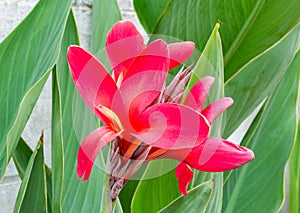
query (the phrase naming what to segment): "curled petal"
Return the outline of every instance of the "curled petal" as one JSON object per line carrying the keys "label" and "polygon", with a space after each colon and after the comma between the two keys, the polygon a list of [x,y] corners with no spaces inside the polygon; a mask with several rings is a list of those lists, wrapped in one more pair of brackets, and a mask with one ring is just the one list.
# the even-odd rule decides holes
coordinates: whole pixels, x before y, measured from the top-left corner
{"label": "curled petal", "polygon": [[179,43],[174,43],[167,45],[169,46],[170,56],[170,65],[169,69],[171,69],[179,65],[189,58],[192,54],[194,50],[195,44],[192,42],[177,42]]}
{"label": "curled petal", "polygon": [[199,113],[190,108],[183,105],[177,104],[165,103],[163,104],[157,104],[150,107],[145,110],[136,120],[132,125],[136,131],[133,135],[140,140],[149,145],[164,149],[174,149],[194,147],[204,141],[208,136],[210,127],[205,118]]}
{"label": "curled petal", "polygon": [[210,76],[206,76],[199,80],[192,88],[188,94],[185,100],[184,105],[190,106],[192,108],[200,112],[201,112],[207,98],[209,91],[215,80],[215,78]]}
{"label": "curled petal", "polygon": [[[170,59],[168,46],[164,41],[159,39],[154,41],[147,46],[135,59],[126,74],[125,72],[123,81],[139,73],[144,72],[148,72],[150,71],[156,73],[153,71],[166,73],[169,69]],[[152,81],[154,80],[153,78]]]}
{"label": "curled petal", "polygon": [[71,73],[76,87],[80,94],[83,99],[89,107],[100,119],[102,118],[95,108],[95,106],[102,105],[109,108],[111,107],[111,102],[114,95],[117,90],[117,87],[114,81],[108,73],[103,65],[95,58],[89,53],[80,47],[76,46],[70,46],[68,50],[67,56],[69,64],[71,69]]}
{"label": "curled petal", "polygon": [[109,32],[107,36],[106,46],[106,50],[109,60],[110,64],[113,69],[116,82],[122,72],[127,72],[134,58],[138,56],[145,47],[143,36],[139,33],[134,24],[130,21],[120,21],[115,24]]}
{"label": "curled petal", "polygon": [[100,151],[104,148],[103,147],[109,143],[119,135],[120,134],[113,131],[109,128],[105,126],[104,126],[95,130],[86,137],[83,141],[78,151],[77,162],[77,169],[76,171],[79,178],[81,178],[84,176],[83,182],[84,181],[88,180],[89,177],[95,160]]}
{"label": "curled petal", "polygon": [[218,100],[214,102],[209,105],[201,112],[206,118],[209,122],[211,125],[217,117],[228,108],[233,104],[233,100],[232,99],[228,97],[224,97],[224,98]]}
{"label": "curled petal", "polygon": [[221,172],[229,170],[234,169],[243,165],[254,159],[254,154],[251,150],[241,146],[235,144],[220,138],[215,137],[211,137],[192,149],[186,149],[172,150],[159,157],[162,158],[171,158],[179,160],[198,170],[206,172]]}
{"label": "curled petal", "polygon": [[131,130],[131,122],[135,120],[138,115],[156,99],[162,89],[164,85],[169,65],[169,54],[167,44],[161,40],[156,40],[149,45],[134,61],[127,73],[126,73],[122,82],[119,89],[119,93],[115,95],[113,101],[112,106],[112,110],[117,114],[126,130]]}
{"label": "curled petal", "polygon": [[184,163],[180,162],[176,168],[175,174],[177,179],[178,179],[178,187],[180,192],[185,196],[187,196],[187,190],[188,186],[191,181],[193,177],[193,172],[189,166]]}

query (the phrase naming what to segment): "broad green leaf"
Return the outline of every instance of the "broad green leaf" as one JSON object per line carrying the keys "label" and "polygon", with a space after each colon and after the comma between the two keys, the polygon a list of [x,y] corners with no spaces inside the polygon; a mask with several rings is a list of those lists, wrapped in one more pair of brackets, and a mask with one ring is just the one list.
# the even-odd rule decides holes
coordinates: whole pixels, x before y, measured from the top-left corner
{"label": "broad green leaf", "polygon": [[[53,125],[58,128],[53,133],[58,141],[52,143],[57,143],[58,153],[53,153],[53,157],[57,157],[57,169],[58,173],[54,182],[58,190],[56,191],[59,196],[59,187],[62,186],[62,212],[99,212],[101,208],[101,202],[104,190],[107,187],[103,185],[106,174],[98,167],[103,160],[100,154],[100,160],[96,162],[88,182],[83,183],[78,178],[76,174],[77,154],[80,143],[90,132],[97,128],[97,122],[94,115],[88,108],[79,95],[76,90],[72,79],[70,73],[66,58],[67,47],[72,44],[79,44],[76,26],[73,16],[70,16],[66,26],[65,33],[62,44],[60,57],[56,67],[56,75],[54,93],[57,97],[54,97],[55,103],[55,110],[60,111],[60,117],[54,115],[55,120]],[[103,37],[107,36],[104,31],[111,27],[114,23],[105,22],[105,29],[100,29],[103,25],[95,23],[93,29],[94,33],[102,31],[104,35],[94,35],[93,39],[95,43],[96,47],[92,48],[95,52],[100,47],[105,45],[95,41],[97,37],[104,42]],[[113,12],[107,9],[103,10],[99,5],[93,8],[93,16],[99,17],[99,23],[101,19],[106,19]],[[63,170],[63,179],[59,175]],[[109,3],[115,4],[114,0]],[[116,20],[112,18],[110,20]]]}
{"label": "broad green leaf", "polygon": [[95,54],[96,53],[100,50],[105,47],[106,40],[106,36],[108,32],[111,28],[117,21],[121,20],[121,15],[116,0],[107,0],[105,1],[94,1],[93,3],[92,14],[92,23],[91,44],[91,52]]}
{"label": "broad green leaf", "polygon": [[242,142],[242,145],[246,146],[253,150],[255,154],[255,159],[250,163],[228,173],[226,177],[224,188],[223,212],[229,213],[244,212],[242,213],[253,212],[276,212],[281,205],[283,200],[283,184],[284,168],[290,154],[296,135],[297,114],[296,111],[299,82],[300,58],[300,51],[293,62],[289,67],[287,72],[274,91],[265,102],[264,106],[252,124],[246,136]]}
{"label": "broad green leaf", "polygon": [[185,91],[186,96],[189,91],[202,77],[207,76],[211,76],[215,77],[215,82],[210,92],[209,96],[210,102],[214,99],[221,98],[223,95],[223,83],[224,81],[223,76],[223,72],[224,67],[223,62],[222,47],[220,35],[218,31],[220,26],[219,24],[216,24],[214,29],[211,34],[201,55],[194,68],[193,73]]}
{"label": "broad green leaf", "polygon": [[55,0],[49,1],[45,0],[41,0],[32,11],[22,22],[0,45],[0,103],[3,109],[3,113],[1,113],[0,120],[1,137],[0,142],[0,179],[2,178],[7,164],[16,147],[22,132],[33,108],[46,80],[50,70],[55,63],[59,53],[59,49],[63,31],[72,0]]}
{"label": "broad green leaf", "polygon": [[[25,178],[24,177],[25,172],[33,152],[31,149],[23,139],[21,137],[16,148],[13,154],[13,157],[14,163],[18,171],[18,173],[21,179]],[[52,174],[50,169],[45,165],[46,170],[46,174],[47,194],[47,200],[48,212],[52,212]]]}
{"label": "broad green leaf", "polygon": [[155,0],[151,1],[147,0],[135,0],[133,1],[135,10],[138,16],[140,21],[144,28],[148,33],[151,33],[154,28],[157,21],[163,14],[165,8],[170,1],[166,0]]}
{"label": "broad green leaf", "polygon": [[233,98],[235,102],[226,112],[226,124],[224,133],[224,137],[228,137],[239,125],[243,120],[247,118],[250,114],[258,105],[262,100],[272,92],[286,71],[294,56],[299,44],[300,38],[299,31],[300,33],[300,25],[295,28],[280,41],[270,49],[263,54],[259,56],[246,65],[232,78],[225,83],[225,95]]}
{"label": "broad green leaf", "polygon": [[[174,166],[174,161],[168,166],[169,161],[165,160],[159,160],[150,162],[144,174],[142,179],[139,183],[134,195],[131,206],[131,211],[136,213],[140,212],[147,213],[155,213],[162,208],[167,205],[175,199],[180,195],[177,184],[177,180],[175,176],[175,173],[173,169],[169,172],[165,174],[166,169],[170,168],[174,168],[176,166],[176,162]],[[157,175],[158,174],[163,174],[155,178],[151,178],[153,174]]]}
{"label": "broad green leaf", "polygon": [[133,199],[133,196],[138,185],[139,181],[140,180],[129,180],[125,185],[121,191],[119,195],[119,198],[121,202],[122,207],[124,212],[130,212],[131,207],[131,203]]}
{"label": "broad green leaf", "polygon": [[292,154],[290,157],[290,183],[290,212],[300,212],[300,123],[298,120],[298,135],[296,139]]}
{"label": "broad green leaf", "polygon": [[[195,189],[196,188],[200,185],[208,181],[212,181],[214,183],[212,189],[212,193],[208,201],[207,200],[208,204],[203,212],[210,213],[214,213],[221,212],[222,207],[223,189],[223,173],[212,173],[202,172],[194,170],[194,175],[193,179],[191,183],[191,189]],[[195,202],[202,202],[202,200],[198,200]],[[189,194],[188,193],[187,200],[189,196]]]}
{"label": "broad green leaf", "polygon": [[26,169],[31,156],[34,153],[24,140],[25,139],[21,138],[20,139],[16,148],[13,154],[13,157],[14,163],[16,167],[20,178],[23,179],[24,175]]}
{"label": "broad green leaf", "polygon": [[114,212],[117,213],[123,213],[122,205],[121,204],[119,199],[117,199],[117,201]]}
{"label": "broad green leaf", "polygon": [[[61,111],[60,98],[59,89],[57,83],[57,71],[56,66],[52,73],[52,119],[51,132],[51,136],[52,144],[51,142],[52,164],[52,175],[53,197],[52,208],[54,212],[62,212],[61,201],[62,203],[62,191],[63,187],[64,169],[64,161],[62,133]],[[67,22],[67,27],[69,24]]]}
{"label": "broad green leaf", "polygon": [[53,81],[53,99],[54,103],[53,110],[53,139],[52,143],[54,147],[52,157],[57,164],[53,166],[53,191],[55,204],[53,205],[57,211],[68,212],[99,212],[101,200],[103,173],[96,168],[94,168],[90,178],[86,183],[82,183],[78,178],[76,174],[77,154],[79,146],[84,137],[97,127],[94,116],[77,93],[70,73],[66,58],[67,47],[71,44],[78,44],[78,38],[77,31],[73,15],[71,12],[66,27],[61,48],[61,53],[56,68],[56,72]]}
{"label": "broad green leaf", "polygon": [[[187,87],[189,89],[202,77],[209,75],[215,77],[215,82],[210,91],[208,100],[206,101],[210,103],[224,96],[224,69],[223,60],[221,39],[220,35],[218,31],[220,25],[217,23],[210,37],[207,42],[203,52],[195,66],[194,72],[189,83]],[[212,190],[212,195],[205,211],[208,212],[221,212],[222,203],[223,183],[223,173],[207,173],[194,170],[194,177],[191,186],[192,188],[207,181],[214,181],[214,186]],[[213,125],[209,136],[214,136],[221,137],[223,128],[222,115],[217,118]]]}
{"label": "broad green leaf", "polygon": [[185,197],[182,195],[176,199],[166,207],[159,211],[159,213],[180,212],[206,212],[212,194],[214,183],[213,181],[208,181],[200,184],[196,187],[189,191],[188,190],[188,195],[189,196]]}
{"label": "broad green leaf", "polygon": [[[150,33],[175,36],[183,40],[191,40],[195,42],[197,47],[201,52],[204,48],[206,42],[216,22],[221,24],[220,34],[221,33],[225,59],[225,79],[227,79],[240,69],[244,65],[257,55],[263,52],[277,42],[299,22],[300,18],[299,8],[300,0],[280,1],[282,0],[244,0],[240,1],[230,0],[209,0],[205,1],[185,0],[169,0],[161,16],[157,15],[162,10],[152,5],[157,4],[157,0],[135,0],[135,8],[141,22]],[[152,20],[150,25],[147,20]],[[152,27],[152,29],[147,28]]]}
{"label": "broad green leaf", "polygon": [[19,191],[14,209],[14,212],[47,212],[46,206],[47,202],[47,196],[46,176],[44,160],[43,145],[42,136],[35,150],[32,154],[28,162],[27,168],[26,168]]}

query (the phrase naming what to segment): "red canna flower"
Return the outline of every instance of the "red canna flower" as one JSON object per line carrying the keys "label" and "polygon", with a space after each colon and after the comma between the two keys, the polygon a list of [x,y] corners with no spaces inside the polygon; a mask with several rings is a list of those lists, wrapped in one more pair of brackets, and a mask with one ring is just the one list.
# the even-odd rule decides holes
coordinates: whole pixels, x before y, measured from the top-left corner
{"label": "red canna flower", "polygon": [[187,187],[193,176],[191,168],[208,172],[219,172],[236,168],[248,162],[254,158],[253,151],[216,137],[209,137],[210,127],[216,118],[233,103],[232,98],[223,98],[216,101],[204,108],[204,104],[210,88],[214,81],[214,77],[205,77],[195,84],[181,105],[185,85],[191,75],[190,68],[182,69],[173,80],[167,88],[165,82],[169,70],[177,66],[190,57],[194,49],[194,42],[183,42],[168,44],[161,40],[154,41],[148,45],[144,45],[144,39],[131,22],[123,21],[115,24],[107,36],[106,47],[107,55],[113,72],[111,76],[102,63],[89,53],[80,47],[70,45],[67,56],[74,82],[81,96],[89,107],[105,125],[95,130],[86,137],[80,146],[78,153],[77,175],[85,181],[89,178],[95,159],[104,146],[112,142],[110,164],[110,176],[111,200],[115,200],[126,181],[131,178],[143,163],[157,158],[171,158],[180,161],[176,171],[176,176],[178,180],[179,189],[182,194],[187,195]]}

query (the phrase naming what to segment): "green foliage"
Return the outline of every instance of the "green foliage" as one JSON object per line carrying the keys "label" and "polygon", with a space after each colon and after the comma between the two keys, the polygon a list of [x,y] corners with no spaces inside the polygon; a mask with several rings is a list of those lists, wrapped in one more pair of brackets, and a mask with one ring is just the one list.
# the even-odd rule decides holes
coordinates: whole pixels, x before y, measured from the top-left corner
{"label": "green foliage", "polygon": [[[100,50],[105,47],[106,37],[106,35],[113,25],[115,23],[120,20],[121,20],[121,16],[116,0],[107,0],[105,1],[94,1],[93,5],[92,16],[92,23],[91,44],[91,52],[95,54],[96,53]],[[105,21],[101,21],[104,20],[105,18]]]}
{"label": "green foliage", "polygon": [[[220,25],[217,23],[214,29],[207,42],[202,54],[196,64],[194,70],[193,74],[187,86],[186,93],[198,80],[207,75],[215,77],[215,82],[211,89],[209,93],[208,100],[210,103],[224,96],[224,70],[222,49],[221,38],[218,30],[219,30]],[[194,177],[192,183],[192,188],[198,185],[208,181],[213,181],[212,193],[205,209],[205,212],[221,212],[223,191],[223,173],[206,173],[194,170]],[[213,125],[211,130],[210,135],[220,137],[222,136],[223,124],[223,116],[219,116]]]}
{"label": "green foliage", "polygon": [[[188,192],[188,197],[185,197],[182,195],[176,199],[166,207],[159,211],[159,213],[178,212],[206,212],[212,195],[213,188],[213,181],[207,181],[209,182],[204,182],[200,184],[199,185]],[[195,200],[200,201],[202,202],[195,202]]]}
{"label": "green foliage", "polygon": [[273,91],[282,77],[286,72],[289,65],[294,57],[297,50],[297,44],[299,44],[300,38],[299,36],[300,28],[299,24],[280,41],[267,51],[257,57],[247,64],[232,78],[225,83],[225,95],[232,97],[235,103],[231,108],[226,111],[226,126],[224,134],[227,138],[238,126],[258,105],[262,101]]}
{"label": "green foliage", "polygon": [[246,146],[253,150],[255,154],[255,160],[242,167],[232,171],[227,174],[224,187],[223,212],[276,212],[283,201],[283,180],[284,168],[290,154],[296,135],[297,114],[296,109],[299,83],[300,57],[300,51],[292,63],[289,67],[284,77],[276,88],[268,98],[265,103],[259,114],[256,118],[242,142],[242,145]]}
{"label": "green foliage", "polygon": [[300,123],[298,120],[298,134],[295,143],[292,153],[290,157],[290,212],[299,212],[300,210]]}
{"label": "green foliage", "polygon": [[32,154],[28,162],[22,181],[14,209],[14,212],[46,212],[47,196],[46,174],[44,161],[43,142],[41,138],[35,150]]}
{"label": "green foliage", "polygon": [[[138,16],[148,33],[152,33],[173,36],[185,40],[190,40],[195,42],[198,49],[202,52],[208,38],[216,23],[219,22],[221,26],[220,30],[224,52],[225,62],[225,79],[227,80],[245,64],[258,55],[270,47],[279,40],[297,24],[300,20],[299,11],[300,0],[283,1],[279,0],[270,1],[264,0],[253,0],[241,1],[229,0],[225,1],[221,0],[213,0],[203,1],[187,0],[183,1],[179,0],[170,0],[166,3],[157,4],[158,0],[134,0],[135,7]],[[151,19],[151,23],[155,22],[155,24],[149,24]],[[164,6],[164,9],[160,8]]]}
{"label": "green foliage", "polygon": [[[223,117],[217,118],[210,135],[227,137],[240,125],[261,102],[266,101],[241,143],[255,152],[256,160],[238,169],[224,174],[224,187],[222,173],[205,173],[196,171],[187,197],[181,196],[177,188],[177,181],[174,174],[175,165],[165,161],[150,162],[141,180],[128,181],[115,204],[115,212],[239,212],[277,212],[283,201],[283,180],[284,168],[294,143],[297,126],[296,106],[299,83],[300,58],[299,47],[300,35],[299,14],[300,0],[250,0],[234,1],[210,0],[206,1],[184,0],[133,0],[134,7],[142,25],[148,33],[172,36],[182,40],[191,40],[202,53],[199,59],[197,53],[191,62],[195,64],[194,73],[187,87],[186,93],[202,76],[209,75],[216,77],[216,81],[209,96],[209,103],[225,95],[233,98],[235,103]],[[100,125],[87,107],[75,89],[66,59],[68,45],[79,44],[76,24],[71,10],[71,0],[40,0],[34,9],[12,33],[0,45],[0,103],[4,110],[0,117],[0,180],[3,176],[7,165],[12,155],[22,181],[14,211],[21,212],[109,212],[109,191],[108,176],[101,169],[105,164],[104,158],[105,150],[99,155],[88,183],[82,183],[76,176],[76,160],[78,147],[83,138]],[[44,164],[43,145],[40,141],[33,152],[20,136],[43,87],[52,71],[52,170]],[[121,17],[116,0],[94,1],[92,19],[91,52],[102,58],[107,32]],[[298,137],[290,159],[291,177],[291,211],[299,212],[299,130]],[[155,178],[147,179],[156,172],[163,174]]]}
{"label": "green foliage", "polygon": [[[29,162],[32,155],[33,155],[33,151],[31,149],[23,139],[21,137],[16,148],[13,154],[13,157],[14,163],[18,171],[19,177],[23,180]],[[47,195],[47,202],[48,212],[52,212],[52,173],[48,166],[46,165],[45,164],[46,175]],[[19,190],[19,193],[25,193],[20,191],[22,191],[23,190]],[[26,190],[26,188],[23,189]]]}
{"label": "green foliage", "polygon": [[[156,161],[150,162],[144,174],[142,179],[139,183],[136,190],[132,200],[131,208],[132,212],[139,212],[152,213],[156,212],[171,202],[175,199],[180,195],[177,184],[177,180],[175,176],[175,173],[173,169],[164,175],[167,169],[174,168],[175,164],[170,164],[168,168],[167,166],[166,160],[160,160]],[[153,178],[153,176],[158,174],[162,174],[157,177]],[[144,207],[147,206],[147,208]]]}
{"label": "green foliage", "polygon": [[49,70],[53,67],[58,57],[61,39],[69,10],[71,4],[71,0],[62,1],[58,0],[49,1],[41,0],[27,17],[23,21],[0,45],[0,65],[1,69],[0,86],[0,103],[6,113],[1,113],[0,120],[1,137],[0,140],[0,179],[2,179],[7,164],[18,143],[19,139],[37,99],[46,81],[49,74]]}

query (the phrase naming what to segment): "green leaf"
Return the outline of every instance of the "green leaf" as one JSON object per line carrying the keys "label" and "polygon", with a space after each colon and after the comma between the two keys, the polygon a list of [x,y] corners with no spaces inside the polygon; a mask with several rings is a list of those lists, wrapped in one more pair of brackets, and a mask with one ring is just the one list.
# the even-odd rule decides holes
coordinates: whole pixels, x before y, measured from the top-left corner
{"label": "green leaf", "polygon": [[151,33],[154,28],[157,21],[163,13],[163,12],[166,7],[168,2],[171,2],[167,0],[155,0],[151,1],[147,0],[135,0],[133,1],[135,10],[139,19],[145,30],[149,33]]}
{"label": "green leaf", "polygon": [[[106,36],[108,32],[117,21],[121,20],[121,15],[116,0],[111,0],[107,1],[94,1],[93,5],[92,18],[92,23],[91,46],[91,51],[103,64],[108,65],[105,49]],[[101,212],[107,212],[110,210],[106,207],[109,207],[110,198],[109,193],[109,185],[108,181],[103,183],[102,199],[101,208]],[[122,207],[119,200],[118,200],[115,208],[115,212],[123,212]],[[105,22],[100,20],[100,18],[105,19]],[[109,71],[110,69],[108,66],[107,68]],[[107,179],[107,174],[106,177]]]}
{"label": "green leaf", "polygon": [[100,211],[100,207],[102,191],[102,187],[103,173],[95,167],[88,182],[82,183],[78,178],[76,174],[77,154],[79,146],[84,137],[97,127],[94,116],[79,96],[74,86],[70,73],[66,58],[67,47],[71,44],[79,44],[75,21],[72,13],[70,13],[62,43],[61,50],[61,54],[57,63],[53,81],[53,117],[52,124],[53,128],[52,137],[53,151],[52,155],[53,173],[53,180],[54,206],[57,211],[67,212],[87,212]]}
{"label": "green leaf", "polygon": [[290,154],[296,135],[297,114],[296,111],[299,82],[300,58],[300,51],[290,66],[284,77],[273,92],[266,101],[263,108],[255,119],[241,145],[246,146],[254,151],[255,155],[255,160],[239,168],[228,173],[225,182],[224,188],[223,211],[227,213],[236,212],[276,212],[281,206],[283,199],[283,184],[284,168]]}
{"label": "green leaf", "polygon": [[119,199],[117,199],[116,203],[117,201],[114,212],[117,213],[123,213],[122,205],[121,204]]}
{"label": "green leaf", "polygon": [[[220,26],[219,24],[216,24],[207,42],[203,52],[200,57],[195,66],[193,73],[185,91],[185,95],[187,95],[191,88],[203,77],[208,75],[215,77],[215,82],[212,88],[210,93],[209,98],[217,99],[222,97],[224,92],[223,89],[223,83],[224,81],[223,76],[223,72],[224,67],[223,62],[222,47],[220,35],[218,31]],[[212,101],[214,100],[210,100],[210,102]]]}
{"label": "green leaf", "polygon": [[21,138],[20,139],[16,148],[13,154],[13,159],[19,175],[21,179],[23,179],[24,175],[26,169],[31,156],[32,156],[33,152],[31,149],[24,140],[25,139]]}
{"label": "green leaf", "polygon": [[139,183],[139,180],[128,180],[127,182],[121,191],[119,195],[119,198],[121,202],[122,207],[125,213],[126,212],[130,212],[131,206],[131,202],[132,202],[135,191]]}
{"label": "green leaf", "polygon": [[220,34],[221,33],[225,59],[225,80],[229,78],[250,60],[266,50],[277,42],[299,22],[300,18],[299,10],[300,0],[294,0],[286,1],[276,0],[272,1],[268,0],[255,0],[239,1],[229,0],[225,1],[221,0],[209,0],[205,1],[185,0],[169,0],[162,13],[160,15],[161,7],[152,6],[157,4],[158,0],[149,0],[145,1],[139,0],[135,0],[135,7],[141,23],[143,23],[148,33],[152,33],[165,35],[174,36],[183,40],[190,40],[195,42],[197,47],[201,52],[204,48],[205,42],[209,37],[210,33],[213,29],[216,22],[221,24]]}
{"label": "green leaf", "polygon": [[[131,210],[133,212],[154,213],[156,212],[171,202],[180,195],[177,184],[177,180],[173,169],[176,165],[175,161],[169,160],[164,159],[150,162],[143,176],[141,181],[140,181],[136,190],[132,201]],[[153,175],[158,176],[158,177],[153,178]],[[165,172],[169,170],[168,174]],[[159,176],[157,175],[162,174]]]}
{"label": "green leaf", "polygon": [[[16,148],[13,154],[13,157],[14,163],[18,171],[19,177],[23,180],[25,172],[33,152],[31,149],[23,139],[21,137]],[[52,174],[50,169],[45,165],[46,170],[46,174],[47,194],[47,200],[48,212],[52,212]]]}
{"label": "green leaf", "polygon": [[188,195],[189,196],[185,197],[182,195],[176,199],[166,207],[159,211],[159,213],[178,212],[206,212],[210,199],[212,195],[213,187],[213,181],[206,181],[208,182],[204,182],[196,187],[189,191],[188,190]]}
{"label": "green leaf", "polygon": [[293,149],[292,154],[290,157],[290,205],[290,212],[299,212],[300,210],[300,162],[300,123],[298,120],[298,135],[295,142],[295,145]]}
{"label": "green leaf", "polygon": [[0,179],[2,178],[7,164],[18,143],[21,134],[39,95],[48,76],[50,70],[55,63],[59,53],[59,49],[63,31],[72,0],[63,1],[59,0],[46,1],[48,0],[41,0],[32,11],[22,22],[0,45],[0,103],[6,113],[1,113],[0,120],[1,137],[0,142]]}
{"label": "green leaf", "polygon": [[91,52],[95,54],[96,53],[100,50],[105,47],[106,37],[106,36],[108,32],[111,28],[117,21],[121,20],[121,15],[116,0],[107,0],[105,1],[94,1],[93,3],[92,18],[92,24],[91,45]]}
{"label": "green leaf", "polygon": [[300,38],[299,34],[300,30],[300,24],[270,49],[246,65],[232,78],[225,83],[225,95],[233,98],[235,102],[226,112],[226,124],[224,133],[224,137],[228,137],[250,114],[258,105],[262,100],[272,92],[287,70],[288,66],[291,62],[297,50],[299,44]]}
{"label": "green leaf", "polygon": [[[67,97],[62,97],[61,92],[61,88],[68,87],[67,76],[65,76],[66,80],[63,82],[59,82],[58,78],[68,74],[68,66],[66,60],[66,54],[67,48],[70,44],[74,44],[79,43],[78,39],[77,30],[72,10],[69,15],[65,29],[63,38],[61,46],[61,53],[58,60],[57,64],[53,71],[52,76],[52,126],[51,131],[52,147],[52,175],[53,197],[52,208],[54,212],[62,212],[62,203],[63,183],[65,175],[69,175],[65,173],[64,168],[64,145],[63,130],[69,131],[70,125],[64,121],[62,103],[64,103],[64,100],[68,101]],[[60,83],[66,84],[60,87]],[[68,95],[71,99],[72,93]],[[67,91],[63,91],[64,95]],[[68,150],[68,152],[72,152],[72,150]]]}
{"label": "green leaf", "polygon": [[24,173],[23,179],[20,187],[16,202],[14,209],[14,212],[47,212],[46,208],[47,200],[46,194],[47,192],[46,179],[46,175],[44,161],[43,144],[42,137],[41,135],[41,139],[38,144],[35,150],[32,154],[30,158],[26,169]]}
{"label": "green leaf", "polygon": [[[56,173],[53,185],[57,189],[54,193],[59,197],[62,192],[61,208],[62,212],[98,212],[104,208],[101,203],[103,192],[106,187],[104,184],[106,173],[101,170],[104,168],[99,168],[103,163],[102,154],[96,162],[88,182],[83,183],[78,178],[76,174],[77,156],[79,145],[84,138],[91,132],[99,126],[94,115],[83,101],[75,88],[69,69],[66,58],[67,47],[72,44],[79,44],[76,26],[72,13],[68,20],[65,31],[61,48],[61,53],[56,68],[55,78],[53,98],[54,102],[54,111],[58,114],[53,114],[53,133],[54,143],[53,157],[57,163],[53,169]],[[110,10],[101,8],[99,5],[94,7],[93,12],[93,16],[97,16],[99,20],[103,19],[107,19],[108,15],[112,13]],[[100,34],[93,37],[96,47],[92,47],[96,52],[99,47],[104,46],[104,43],[95,42],[97,36],[100,41],[105,35]],[[104,30],[99,28],[105,27],[95,22],[94,33]],[[106,31],[113,23],[104,22]],[[115,4],[114,0],[109,3]],[[59,175],[63,172],[63,177]],[[108,203],[103,204],[108,206]]]}
{"label": "green leaf", "polygon": [[[194,71],[190,81],[187,87],[189,89],[201,78],[208,75],[215,77],[215,82],[210,91],[208,100],[206,101],[210,103],[224,96],[224,70],[221,39],[220,35],[218,31],[220,25],[217,23],[210,37],[207,42],[203,52],[198,61],[194,69]],[[210,181],[214,181],[214,187],[212,190],[212,195],[205,212],[221,212],[222,203],[223,183],[223,173],[207,173],[194,170],[194,177],[191,186],[192,188],[204,182]],[[213,125],[209,136],[214,136],[221,137],[223,128],[223,120],[221,115],[216,120]]]}
{"label": "green leaf", "polygon": [[60,102],[60,96],[58,87],[57,82],[57,71],[55,67],[52,73],[52,117],[51,136],[52,144],[51,142],[52,164],[52,175],[53,197],[52,208],[54,212],[62,212],[61,202],[62,202],[63,179],[64,177],[64,161],[62,133],[61,111],[62,113]]}

